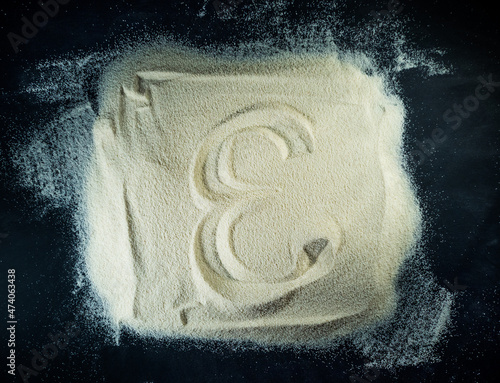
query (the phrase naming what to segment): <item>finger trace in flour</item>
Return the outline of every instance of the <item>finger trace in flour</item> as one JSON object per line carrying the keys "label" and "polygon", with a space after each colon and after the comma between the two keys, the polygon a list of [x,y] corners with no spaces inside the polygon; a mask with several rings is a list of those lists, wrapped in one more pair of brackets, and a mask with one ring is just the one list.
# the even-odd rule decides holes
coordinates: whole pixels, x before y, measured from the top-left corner
{"label": "finger trace in flour", "polygon": [[341,335],[388,315],[395,303],[394,280],[405,255],[415,246],[420,224],[419,208],[402,164],[401,147],[404,116],[403,104],[384,90],[383,81],[336,57],[288,57],[256,61],[223,60],[169,50],[155,50],[125,59],[110,70],[103,85],[100,115],[94,126],[94,155],[92,169],[87,178],[87,211],[91,231],[86,265],[94,287],[106,303],[110,318],[117,324],[130,326],[138,331],[177,336],[242,339],[283,343],[310,341]]}

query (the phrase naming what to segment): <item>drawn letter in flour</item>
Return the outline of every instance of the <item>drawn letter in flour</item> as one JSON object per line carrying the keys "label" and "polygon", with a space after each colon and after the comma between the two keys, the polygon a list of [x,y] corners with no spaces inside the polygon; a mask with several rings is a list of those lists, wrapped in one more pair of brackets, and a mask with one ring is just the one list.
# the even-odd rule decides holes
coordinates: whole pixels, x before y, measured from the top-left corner
{"label": "drawn letter in flour", "polygon": [[395,302],[394,281],[405,255],[414,245],[419,226],[419,209],[400,160],[404,113],[401,102],[386,94],[380,81],[333,57],[285,60],[278,65],[274,62],[223,63],[215,65],[212,59],[178,53],[163,56],[156,51],[151,55],[132,57],[109,76],[99,117],[94,125],[94,159],[86,185],[90,234],[87,265],[93,284],[106,303],[113,321],[137,329],[175,336],[216,337],[256,340],[307,341],[344,334],[389,313]]}
{"label": "drawn letter in flour", "polygon": [[[221,304],[243,302],[247,306],[269,303],[330,273],[334,265],[335,252],[340,243],[340,230],[333,217],[319,213],[307,203],[307,197],[297,198],[298,188],[291,188],[274,177],[276,184],[259,185],[244,180],[244,170],[234,166],[238,138],[246,142],[247,150],[253,139],[257,155],[266,155],[261,151],[268,149],[277,151],[279,165],[287,166],[290,160],[300,161],[299,157],[313,154],[315,145],[311,121],[303,114],[291,107],[277,104],[251,106],[236,113],[215,128],[201,146],[194,162],[192,180],[198,204],[207,210],[197,229],[191,262],[194,272],[198,274],[196,280],[203,281],[200,288]],[[271,162],[267,172],[276,171],[277,163]],[[268,140],[272,147],[259,145]],[[310,249],[316,243],[316,252]]]}

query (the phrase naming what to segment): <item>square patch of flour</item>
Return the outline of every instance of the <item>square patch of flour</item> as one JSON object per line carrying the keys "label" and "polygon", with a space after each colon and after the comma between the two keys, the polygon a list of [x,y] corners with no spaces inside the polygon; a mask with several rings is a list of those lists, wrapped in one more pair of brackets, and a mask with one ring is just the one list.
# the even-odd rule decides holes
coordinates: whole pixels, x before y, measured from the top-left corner
{"label": "square patch of flour", "polygon": [[394,278],[405,255],[415,242],[419,221],[418,207],[402,166],[400,153],[403,119],[403,104],[385,93],[380,79],[367,76],[358,69],[335,58],[285,59],[279,62],[227,63],[220,65],[202,57],[171,60],[154,57],[133,60],[114,72],[107,84],[101,114],[94,127],[95,158],[87,183],[87,205],[90,234],[87,261],[88,271],[98,293],[104,298],[113,321],[141,330],[163,334],[292,342],[342,334],[388,314],[394,305]]}

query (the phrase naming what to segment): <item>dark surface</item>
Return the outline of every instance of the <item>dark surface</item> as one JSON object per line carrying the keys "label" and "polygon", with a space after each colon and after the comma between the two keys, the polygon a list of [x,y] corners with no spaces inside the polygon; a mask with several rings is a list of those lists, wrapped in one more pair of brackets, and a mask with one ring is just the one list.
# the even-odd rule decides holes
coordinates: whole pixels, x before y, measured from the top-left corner
{"label": "dark surface", "polygon": [[[394,17],[410,17],[408,39],[419,48],[445,48],[442,60],[453,65],[454,73],[429,77],[417,68],[397,75],[409,113],[405,151],[420,150],[415,142],[430,138],[434,129],[441,128],[446,136],[412,173],[428,218],[427,248],[433,271],[443,286],[465,285],[464,290],[455,290],[457,296],[453,330],[447,341],[439,345],[442,362],[389,371],[363,372],[362,357],[347,349],[334,357],[325,352],[267,352],[251,347],[236,348],[210,343],[211,348],[175,342],[158,346],[123,333],[121,346],[114,345],[90,323],[78,322],[81,333],[70,339],[68,347],[49,363],[48,368],[30,378],[31,382],[349,382],[349,376],[365,374],[364,381],[385,382],[497,382],[500,376],[499,359],[499,216],[500,86],[454,129],[442,118],[445,112],[474,93],[479,77],[492,74],[494,81],[500,81],[500,44],[498,12],[490,3],[445,1],[419,2],[401,0],[404,10]],[[47,334],[62,331],[67,322],[75,320],[78,302],[73,296],[75,256],[73,246],[76,237],[71,211],[66,207],[50,209],[40,218],[40,200],[31,192],[14,187],[15,177],[9,158],[14,144],[27,138],[33,127],[48,121],[61,106],[48,102],[34,102],[29,95],[19,93],[20,84],[26,83],[26,64],[71,52],[86,52],[113,47],[130,36],[129,25],[136,34],[164,30],[185,38],[196,46],[210,43],[229,46],[253,33],[280,36],[280,27],[273,28],[272,9],[266,28],[238,22],[252,6],[261,7],[264,1],[242,1],[227,18],[208,3],[205,18],[195,17],[204,2],[117,1],[87,1],[71,0],[16,54],[6,38],[7,33],[20,31],[22,16],[32,16],[39,8],[35,1],[15,1],[1,7],[1,81],[0,167],[0,257],[2,284],[7,285],[7,269],[16,269],[16,364],[31,365],[31,349],[41,350],[50,340]],[[285,16],[294,23],[311,22],[324,16],[321,6],[308,1],[291,1]],[[371,10],[387,9],[384,2],[351,2],[346,8],[352,24],[370,21]],[[94,108],[99,74],[88,68],[81,72],[88,79],[85,91]],[[0,373],[0,382],[23,381],[7,374],[5,365]],[[0,306],[2,321],[7,315],[7,289]],[[4,331],[1,342],[2,358],[7,356],[6,344],[8,333]],[[354,43],[346,38],[347,48]]]}

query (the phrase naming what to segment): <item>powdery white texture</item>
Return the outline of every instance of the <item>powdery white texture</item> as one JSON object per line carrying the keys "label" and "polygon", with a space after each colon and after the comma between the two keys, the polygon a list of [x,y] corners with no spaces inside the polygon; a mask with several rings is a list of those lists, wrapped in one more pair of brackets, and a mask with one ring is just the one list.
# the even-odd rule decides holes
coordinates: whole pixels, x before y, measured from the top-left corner
{"label": "powdery white texture", "polygon": [[87,260],[88,273],[97,291],[105,301],[112,321],[138,330],[167,335],[245,339],[278,343],[289,343],[332,338],[387,316],[395,306],[394,279],[405,256],[414,246],[420,231],[420,213],[402,164],[400,149],[405,109],[399,100],[385,92],[381,78],[370,76],[335,57],[286,57],[265,61],[225,61],[169,50],[144,52],[115,65],[104,84],[100,115],[94,127],[94,160],[87,182],[87,208],[90,232]]}
{"label": "powdery white texture", "polygon": [[29,137],[24,142],[13,149],[12,160],[19,173],[18,181],[20,186],[32,190],[41,203],[37,208],[41,214],[49,208],[72,206],[78,207],[85,180],[85,168],[92,151],[92,129],[96,116],[88,103],[83,103],[62,113]]}
{"label": "powdery white texture", "polygon": [[[64,206],[76,212],[79,229],[87,227],[86,216],[80,214],[81,210],[73,208],[81,203],[81,179],[85,170],[84,164],[88,156],[88,141],[87,128],[92,128],[93,112],[87,105],[80,122],[75,119],[58,118],[70,114],[76,118],[81,103],[89,101],[85,91],[93,82],[88,79],[112,58],[124,54],[123,49],[136,51],[136,41],[143,43],[152,39],[143,33],[129,32],[121,37],[133,43],[130,49],[125,40],[118,50],[107,49],[84,55],[75,52],[31,65],[26,70],[28,77],[20,92],[31,101],[31,106],[43,108],[49,103],[61,107],[52,125],[34,124],[41,133],[20,139],[26,144],[11,148],[15,164],[19,170],[20,186],[30,189],[43,205],[37,205],[36,213],[57,206]],[[367,21],[353,25],[349,5],[344,1],[317,3],[326,9],[315,15],[314,23],[299,22],[293,13],[288,13],[286,1],[274,0],[263,8],[260,2],[243,4],[251,10],[240,13],[230,22],[251,32],[245,38],[245,42],[229,39],[206,49],[231,56],[267,56],[283,51],[299,53],[312,52],[351,51],[361,52],[372,59],[375,72],[382,72],[387,79],[391,79],[391,87],[398,87],[398,72],[417,67],[422,76],[449,72],[449,68],[443,71],[443,63],[447,61],[441,52],[419,49],[411,40],[408,26],[416,23],[409,8],[382,23],[370,24],[369,7],[365,7]],[[450,321],[449,310],[453,303],[453,294],[446,292],[429,269],[426,250],[419,255],[408,258],[401,268],[397,286],[398,300],[396,312],[386,320],[371,327],[354,333],[349,338],[365,357],[375,361],[380,368],[437,361],[434,347],[442,340],[446,325],[434,319],[446,317]],[[94,300],[94,290],[90,295],[87,286],[86,270],[81,270],[79,261],[75,269],[84,296],[87,322],[97,323],[96,331],[101,331],[101,299]],[[351,344],[327,341],[323,344],[330,349],[349,349]],[[171,44],[173,39],[154,35],[152,40],[162,44]],[[114,326],[105,335],[115,336],[119,343],[119,332]],[[87,230],[79,232],[82,241],[81,248],[85,248]],[[175,42],[189,45],[189,41],[176,35]],[[431,210],[424,213],[428,220],[434,214]],[[51,176],[56,169],[62,172],[55,177]],[[56,150],[47,150],[47,143]],[[38,164],[51,163],[49,167]],[[205,2],[209,8],[212,2]]]}

